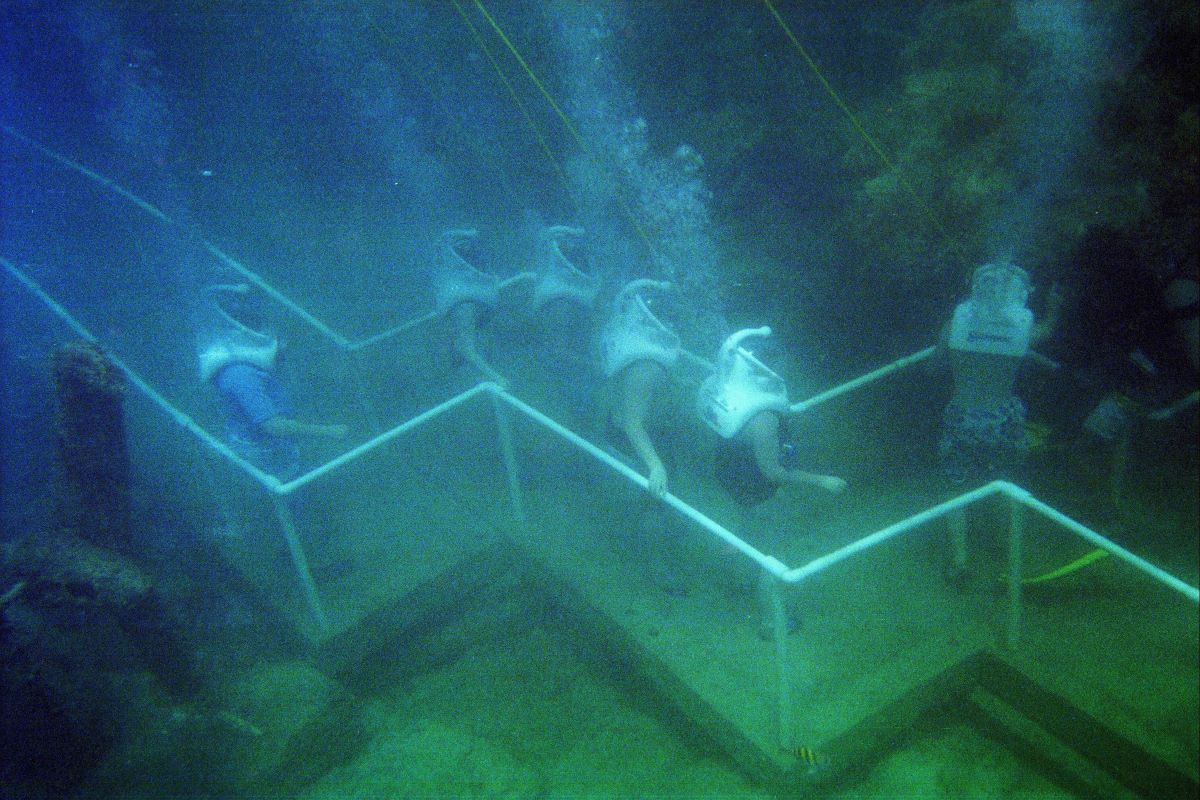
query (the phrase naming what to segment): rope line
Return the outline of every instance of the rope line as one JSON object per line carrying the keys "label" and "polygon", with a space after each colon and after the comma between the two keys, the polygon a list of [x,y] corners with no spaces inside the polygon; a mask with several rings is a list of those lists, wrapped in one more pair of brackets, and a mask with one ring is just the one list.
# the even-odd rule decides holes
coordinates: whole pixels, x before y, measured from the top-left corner
{"label": "rope line", "polygon": [[526,105],[520,98],[511,82],[479,31],[470,19],[458,0],[452,0],[453,6],[467,27],[476,43],[485,56],[536,138],[543,152],[552,165],[563,187],[567,189],[568,195],[578,209],[579,205],[577,198],[570,192],[567,176],[540,127],[533,118]]}
{"label": "rope line", "polygon": [[0,129],[10,136],[33,148],[59,164],[76,171],[95,182],[119,195],[160,221],[169,224],[174,224],[172,219],[156,206],[132,193],[114,181],[90,169],[79,163],[48,148],[8,125],[2,125]]}
{"label": "rope line", "polygon": [[[111,179],[31,139],[16,129],[6,125],[0,125],[0,131],[26,144],[56,162],[107,188],[165,224],[172,226],[179,224],[156,206],[136,195]],[[218,248],[212,243],[202,239],[201,244],[211,254],[266,293],[277,302],[287,308],[340,347],[347,348],[349,341],[298,303],[292,300],[261,276]]]}
{"label": "rope line", "polygon": [[472,153],[477,161],[488,165],[502,186],[507,197],[515,195],[506,171],[500,167],[495,157],[484,152],[477,137],[469,133],[457,116],[448,109],[445,101],[446,87],[441,75],[445,72],[434,64],[424,62],[424,69],[417,68],[408,56],[408,50],[399,39],[383,29],[364,5],[358,8],[368,27],[373,33],[381,51],[387,50],[389,57],[395,58],[406,74],[418,77],[422,88],[431,105],[437,105],[454,132],[461,146]]}
{"label": "rope line", "polygon": [[[475,6],[541,95],[546,101],[574,140],[582,153],[586,155],[592,163],[601,169],[605,168],[604,162],[588,147],[578,130],[558,104],[544,84],[493,16],[489,13],[480,0],[472,0]],[[657,263],[661,261],[657,250],[649,236],[639,222],[636,215],[619,188],[619,181],[614,181],[612,185],[614,198],[629,223],[643,242],[653,260]],[[560,169],[560,174],[565,181],[565,175]],[[516,96],[510,87],[510,91],[516,101]],[[454,0],[457,8],[459,0]]]}
{"label": "rope line", "polygon": [[762,0],[791,43],[827,93],[850,121],[852,126],[886,166],[895,173],[899,183],[915,202],[937,231],[953,245],[957,246],[956,241],[944,227],[933,211],[900,171],[899,167],[887,154],[865,128],[856,115],[824,76],[820,69],[783,18],[771,0]]}

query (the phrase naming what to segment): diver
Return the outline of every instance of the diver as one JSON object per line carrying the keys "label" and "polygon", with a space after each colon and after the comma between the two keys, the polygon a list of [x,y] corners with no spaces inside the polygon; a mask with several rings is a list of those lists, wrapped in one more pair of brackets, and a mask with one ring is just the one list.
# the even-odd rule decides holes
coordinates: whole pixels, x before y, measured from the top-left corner
{"label": "diver", "polygon": [[564,244],[577,241],[585,234],[582,229],[563,225],[539,226],[536,232],[535,258],[533,268],[534,283],[525,310],[533,329],[538,362],[575,410],[583,416],[592,404],[595,385],[595,369],[589,358],[594,332],[594,315],[600,280],[578,268],[563,250]]}
{"label": "diver", "polygon": [[791,462],[793,450],[787,443],[786,415],[789,411],[786,386],[782,378],[741,345],[748,338],[770,336],[770,327],[741,330],[728,337],[718,355],[717,370],[702,384],[697,402],[697,411],[704,423],[720,435],[714,464],[717,481],[741,507],[750,508],[772,497],[781,485],[812,486],[833,493],[842,492],[848,484],[842,478],[802,471]]}
{"label": "diver", "polygon": [[1121,426],[1134,427],[1144,421],[1160,421],[1180,410],[1176,404],[1195,390],[1196,373],[1200,365],[1200,291],[1195,260],[1185,261],[1177,255],[1160,262],[1151,261],[1146,245],[1131,235],[1100,227],[1089,228],[1067,267],[1088,290],[1081,293],[1071,324],[1064,331],[1062,348],[1077,364],[1061,387],[1061,400],[1055,410],[1074,412],[1061,421],[1074,428],[1083,420],[1082,431],[1092,444],[1120,441]]}
{"label": "diver", "polygon": [[347,426],[342,424],[317,424],[297,421],[288,393],[277,372],[280,344],[262,311],[259,297],[245,284],[217,284],[206,288],[197,349],[201,381],[216,388],[225,417],[228,439],[236,452],[257,467],[283,481],[296,476],[301,466],[296,436],[339,439],[347,435]]}
{"label": "diver", "polygon": [[660,500],[669,490],[668,471],[649,431],[673,416],[666,409],[670,375],[681,354],[681,338],[655,315],[643,294],[669,292],[670,283],[640,278],[625,285],[613,301],[610,314],[601,331],[599,342],[600,365],[604,380],[600,406],[605,418],[603,426],[628,443],[645,468],[649,498],[638,510],[636,529],[641,532],[636,541],[653,582],[664,592],[673,596],[684,596],[689,590],[678,565],[682,554],[680,521]]}
{"label": "diver", "polygon": [[646,468],[649,493],[655,497],[662,497],[668,490],[668,475],[664,464],[648,432],[647,423],[668,382],[669,374],[679,359],[681,348],[680,338],[657,318],[641,294],[647,291],[665,292],[671,288],[669,283],[642,279],[629,282],[615,298],[610,316],[604,326],[600,338],[601,366],[608,391],[607,420],[622,433]]}
{"label": "diver", "polygon": [[451,229],[443,232],[438,249],[437,262],[433,277],[436,311],[449,319],[453,327],[453,345],[455,352],[488,380],[506,389],[508,381],[483,358],[477,347],[478,330],[485,317],[495,311],[499,303],[499,279],[472,266],[459,252],[457,248],[479,235],[475,229]]}
{"label": "diver", "polygon": [[[1127,496],[1127,480],[1140,453],[1152,453],[1158,470],[1178,470],[1187,460],[1180,461],[1178,426],[1195,426],[1195,416],[1179,419],[1180,412],[1195,407],[1200,401],[1195,381],[1200,331],[1198,316],[1200,285],[1193,278],[1177,275],[1167,283],[1149,317],[1159,324],[1160,346],[1134,349],[1123,362],[1106,365],[1107,392],[1085,417],[1082,428],[1084,434],[1071,448],[1077,464],[1086,467],[1108,463],[1107,483],[1113,508],[1131,524],[1147,530],[1152,524]],[[1194,432],[1183,441],[1194,442]],[[1157,354],[1153,362],[1147,352]]]}
{"label": "diver", "polygon": [[566,337],[571,341],[553,343],[569,351],[577,351],[577,346],[587,335],[588,320],[594,307],[599,288],[599,279],[579,269],[563,251],[564,242],[578,239],[584,235],[583,229],[561,225],[542,227],[538,229],[534,269],[535,280],[527,309],[528,315],[542,327],[543,339],[561,338],[566,334],[582,334]]}
{"label": "diver", "polygon": [[[1025,404],[1012,393],[1018,368],[1032,346],[1048,337],[1057,327],[1063,300],[1057,285],[1052,286],[1047,297],[1045,318],[1035,325],[1032,311],[1026,305],[1032,287],[1026,270],[1006,261],[981,265],[972,274],[970,296],[956,307],[939,338],[939,351],[947,356],[953,376],[953,396],[945,409],[937,448],[944,474],[953,486],[975,485],[1002,477],[1012,479],[1028,455]],[[952,558],[947,577],[956,584],[966,579],[966,512],[957,510],[949,516]]]}
{"label": "diver", "polygon": [[[755,507],[774,496],[782,485],[810,486],[838,494],[847,488],[847,482],[839,477],[803,471],[796,467],[793,447],[787,441],[786,416],[789,412],[786,384],[780,376],[741,344],[748,339],[768,337],[771,332],[769,327],[736,331],[726,339],[718,354],[716,369],[701,385],[697,398],[697,412],[703,422],[719,435],[715,455],[715,476],[719,484],[732,498],[746,515]],[[764,570],[759,576],[758,595],[760,618],[759,637],[770,638],[773,610],[774,578]],[[789,615],[787,619],[788,630],[794,630],[798,623]]]}

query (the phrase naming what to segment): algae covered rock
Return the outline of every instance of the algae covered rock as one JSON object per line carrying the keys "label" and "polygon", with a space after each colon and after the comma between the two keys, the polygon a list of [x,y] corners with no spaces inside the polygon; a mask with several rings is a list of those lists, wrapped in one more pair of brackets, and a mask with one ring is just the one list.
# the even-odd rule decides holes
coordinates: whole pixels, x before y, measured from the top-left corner
{"label": "algae covered rock", "polygon": [[71,492],[71,501],[64,510],[72,525],[89,541],[106,547],[125,548],[130,545],[131,524],[130,463],[123,405],[125,396],[125,376],[99,346],[90,342],[71,342],[58,349],[53,356],[53,372],[58,398],[56,425],[59,454]]}
{"label": "algae covered rock", "polygon": [[[1137,62],[1138,35],[1131,30],[1130,10],[1119,0],[1074,5],[1056,16],[1044,4],[969,2],[924,4],[899,58],[894,81],[873,87],[854,108],[857,120],[844,123],[849,147],[842,160],[857,186],[833,227],[848,244],[842,288],[864,296],[861,305],[869,308],[873,297],[891,298],[883,311],[903,324],[917,297],[945,303],[971,267],[1001,255],[1011,256],[1044,280],[1060,271],[1089,225],[1111,225],[1125,230],[1145,215],[1150,206],[1131,187],[1150,138],[1126,139],[1111,118],[1116,86],[1107,76],[1114,71],[1127,74]],[[912,325],[929,324],[927,312],[913,315]],[[1113,158],[1113,147],[1120,144],[1122,155]]]}
{"label": "algae covered rock", "polygon": [[28,796],[41,785],[61,794],[85,779],[132,722],[131,676],[156,691],[180,698],[191,697],[200,685],[189,650],[149,579],[131,560],[65,531],[35,531],[0,546],[0,698],[0,796]]}
{"label": "algae covered rock", "polygon": [[150,580],[132,561],[63,530],[55,532],[37,532],[6,544],[2,561],[29,581],[58,587],[76,595],[82,594],[97,603],[119,608],[126,608],[139,602],[152,590]]}

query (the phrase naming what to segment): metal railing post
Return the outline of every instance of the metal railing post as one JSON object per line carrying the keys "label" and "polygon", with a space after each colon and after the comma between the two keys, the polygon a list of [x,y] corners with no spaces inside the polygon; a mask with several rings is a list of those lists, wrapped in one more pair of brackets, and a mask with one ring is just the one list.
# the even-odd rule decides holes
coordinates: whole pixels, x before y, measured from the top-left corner
{"label": "metal railing post", "polygon": [[774,575],[765,569],[760,572],[759,587],[760,603],[763,611],[769,613],[776,653],[777,673],[777,721],[778,727],[777,738],[781,750],[788,752],[793,751],[794,733],[792,719],[791,694],[791,677],[789,673],[787,648],[788,632],[787,616],[781,592],[782,582]]}
{"label": "metal railing post", "polygon": [[360,356],[358,350],[347,348],[343,349],[350,362],[349,368],[356,385],[359,404],[368,420],[373,435],[379,434],[383,429],[383,424],[366,388]]}
{"label": "metal railing post", "polygon": [[1022,541],[1024,529],[1024,505],[1015,498],[1008,497],[1010,516],[1008,550],[1008,604],[1005,642],[1008,650],[1015,650],[1019,645],[1021,621]]}
{"label": "metal railing post", "polygon": [[308,606],[321,632],[326,632],[328,628],[328,621],[323,608],[303,549],[299,541],[293,517],[285,496],[272,493],[272,499],[293,563],[302,585]]}
{"label": "metal railing post", "polygon": [[499,390],[495,390],[490,393],[492,405],[497,427],[500,446],[505,469],[509,495],[515,521],[524,529],[528,525],[524,507],[510,425],[506,416],[506,411],[498,395]]}

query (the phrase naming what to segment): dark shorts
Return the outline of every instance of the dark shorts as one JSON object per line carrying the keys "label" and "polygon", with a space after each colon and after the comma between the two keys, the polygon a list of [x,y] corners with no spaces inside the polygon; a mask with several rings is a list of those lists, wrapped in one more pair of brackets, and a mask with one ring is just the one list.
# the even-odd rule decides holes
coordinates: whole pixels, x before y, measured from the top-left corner
{"label": "dark shorts", "polygon": [[943,425],[938,447],[942,468],[948,479],[954,484],[979,483],[1000,478],[1011,478],[1016,470],[1024,464],[1028,453],[1025,425],[1027,412],[1024,405],[1017,397],[1010,397],[1006,401],[989,406],[951,402],[944,411]]}
{"label": "dark shorts", "polygon": [[750,446],[738,437],[730,439],[722,439],[718,442],[715,454],[715,476],[718,482],[740,506],[749,507],[757,505],[772,497],[778,489],[778,485],[767,478],[760,470],[755,460]]}

